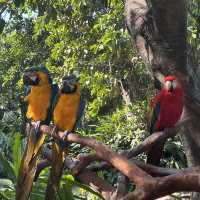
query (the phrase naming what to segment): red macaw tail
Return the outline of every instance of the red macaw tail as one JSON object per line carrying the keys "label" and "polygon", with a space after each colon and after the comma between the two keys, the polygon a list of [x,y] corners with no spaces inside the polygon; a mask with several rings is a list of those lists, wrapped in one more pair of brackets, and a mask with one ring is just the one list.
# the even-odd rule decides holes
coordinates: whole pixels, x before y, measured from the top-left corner
{"label": "red macaw tail", "polygon": [[161,158],[162,158],[163,152],[164,147],[166,140],[162,140],[164,141],[160,141],[160,142],[155,144],[148,152],[147,157],[147,163],[150,164],[154,165],[159,166]]}
{"label": "red macaw tail", "polygon": [[16,191],[16,200],[28,200],[30,195],[33,183],[34,180],[37,167],[37,163],[38,157],[40,150],[40,148],[44,142],[45,138],[45,134],[41,134],[40,137],[37,138],[37,142],[35,139],[35,127],[32,127],[29,132],[26,147],[25,152],[24,152],[20,167],[20,169],[17,182]]}
{"label": "red macaw tail", "polygon": [[45,200],[54,200],[56,199],[56,195],[58,191],[59,187],[60,181],[62,174],[64,164],[64,160],[66,155],[66,150],[61,147],[57,142],[54,142],[52,146],[52,165],[48,182],[48,185],[46,191]]}

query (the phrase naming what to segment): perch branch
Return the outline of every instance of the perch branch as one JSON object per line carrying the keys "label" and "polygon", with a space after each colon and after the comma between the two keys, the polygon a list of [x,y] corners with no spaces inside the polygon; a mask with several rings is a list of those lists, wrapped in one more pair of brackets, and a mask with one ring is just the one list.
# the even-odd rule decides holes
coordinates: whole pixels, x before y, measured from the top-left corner
{"label": "perch branch", "polygon": [[[104,160],[111,164],[125,175],[132,181],[136,184],[138,185],[143,184],[144,180],[146,182],[150,182],[152,181],[152,177],[145,172],[139,168],[133,163],[132,163],[126,158],[112,151],[110,148],[94,139],[88,137],[84,137],[71,133],[66,138],[68,142],[73,142],[88,146],[95,150],[97,155],[100,159]],[[52,133],[51,128],[45,125],[43,125],[40,130],[44,133]],[[58,132],[57,137],[62,138],[63,138],[64,133],[62,132]]]}

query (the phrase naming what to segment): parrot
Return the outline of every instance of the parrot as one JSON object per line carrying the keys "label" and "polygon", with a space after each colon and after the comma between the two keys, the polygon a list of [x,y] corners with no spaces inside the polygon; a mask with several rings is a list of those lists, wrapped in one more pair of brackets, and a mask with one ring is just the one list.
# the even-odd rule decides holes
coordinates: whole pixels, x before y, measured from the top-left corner
{"label": "parrot", "polygon": [[[150,105],[153,109],[153,112],[150,125],[150,134],[151,134],[158,131],[162,131],[166,128],[170,128],[175,126],[176,122],[177,123],[181,116],[183,108],[183,91],[181,85],[174,75],[169,75],[165,77],[164,78],[164,85],[163,87],[153,99],[151,100]],[[159,165],[160,160],[162,156],[162,151],[165,143],[165,139],[151,148],[147,155],[147,163],[155,165]]]}
{"label": "parrot", "polygon": [[[65,136],[69,133],[74,131],[79,125],[81,119],[83,115],[85,107],[85,102],[80,90],[80,86],[78,80],[78,78],[74,75],[69,75],[62,78],[62,85],[56,98],[53,107],[53,114],[54,132],[63,131]],[[56,198],[56,194],[59,188],[59,184],[62,174],[63,167],[64,163],[64,159],[67,154],[69,143],[65,141],[63,137],[63,140],[55,140],[52,146],[52,165],[49,178],[45,199],[48,200],[52,200]]]}
{"label": "parrot", "polygon": [[34,179],[37,166],[37,162],[40,149],[45,139],[45,134],[42,134],[39,130],[41,124],[45,124],[47,125],[50,123],[52,114],[52,104],[57,93],[59,89],[57,84],[52,84],[52,79],[49,72],[45,66],[40,65],[38,66],[31,67],[24,71],[23,82],[25,89],[25,95],[26,95],[24,99],[25,107],[24,111],[26,116],[27,121],[29,121],[31,125],[29,127],[27,135],[27,142],[24,154],[23,155],[20,166],[16,189],[16,200],[26,200],[29,198]]}

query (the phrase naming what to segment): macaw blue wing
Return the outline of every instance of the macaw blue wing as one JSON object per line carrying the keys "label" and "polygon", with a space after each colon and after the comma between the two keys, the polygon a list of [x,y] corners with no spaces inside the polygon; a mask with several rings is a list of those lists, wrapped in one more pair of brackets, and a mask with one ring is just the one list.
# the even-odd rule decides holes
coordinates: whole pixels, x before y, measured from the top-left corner
{"label": "macaw blue wing", "polygon": [[86,103],[85,100],[81,94],[80,101],[79,110],[76,121],[74,127],[74,129],[73,130],[79,127],[80,127],[81,119],[84,114],[85,108]]}
{"label": "macaw blue wing", "polygon": [[58,85],[56,84],[52,84],[52,91],[51,102],[50,106],[48,110],[47,119],[46,117],[45,124],[47,124],[48,125],[51,121],[53,112],[55,99],[57,96],[59,89]]}
{"label": "macaw blue wing", "polygon": [[[24,101],[24,97],[20,94],[19,98],[20,98],[19,102],[20,101],[21,112],[24,119],[24,121],[28,121],[26,117],[26,115],[28,107],[28,102],[26,102]],[[24,92],[25,96],[28,96],[31,90],[31,87],[29,86],[24,85]]]}
{"label": "macaw blue wing", "polygon": [[24,87],[25,95],[28,96],[31,90],[31,86],[24,85]]}
{"label": "macaw blue wing", "polygon": [[157,122],[160,111],[160,103],[158,102],[155,106],[153,110],[153,111],[151,119],[150,130],[150,134],[151,134],[156,131],[156,122]]}
{"label": "macaw blue wing", "polygon": [[[147,163],[158,166],[160,162],[160,160],[162,157],[164,145],[166,140],[164,140],[166,139],[162,140],[158,142],[153,146],[150,148],[147,154]],[[150,131],[150,134],[152,134],[157,131],[161,131],[156,128],[156,123],[159,117],[160,111],[160,103],[157,103],[154,108],[152,116]]]}

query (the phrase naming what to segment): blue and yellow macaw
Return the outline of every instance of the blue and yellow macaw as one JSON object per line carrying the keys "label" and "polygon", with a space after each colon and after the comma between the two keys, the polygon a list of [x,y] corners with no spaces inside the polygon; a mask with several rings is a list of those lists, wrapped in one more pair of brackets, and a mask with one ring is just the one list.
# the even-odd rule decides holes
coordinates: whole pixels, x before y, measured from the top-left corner
{"label": "blue and yellow macaw", "polygon": [[47,125],[50,123],[52,115],[52,103],[59,89],[57,85],[52,83],[52,80],[49,71],[43,66],[39,66],[35,67],[29,68],[25,71],[23,78],[23,82],[25,87],[25,95],[24,101],[26,104],[26,116],[27,120],[31,122],[32,126],[27,134],[28,137],[26,147],[21,163],[17,184],[16,191],[16,200],[28,200],[32,186],[34,179],[37,166],[37,160],[40,148],[44,142],[45,138],[45,134],[42,134],[39,130],[41,124],[45,124]]}
{"label": "blue and yellow macaw", "polygon": [[[85,102],[81,96],[80,87],[78,80],[74,75],[70,75],[72,76],[67,76],[63,78],[62,85],[59,92],[57,97],[55,100],[54,105],[53,118],[54,126],[56,127],[54,131],[57,130],[65,132],[64,136],[75,130],[79,124],[84,111],[85,106]],[[56,194],[58,190],[60,180],[62,175],[64,160],[68,150],[67,148],[70,144],[63,140],[61,141],[54,141],[52,148],[52,156],[53,160],[47,189],[45,200],[51,200],[56,199]]]}

